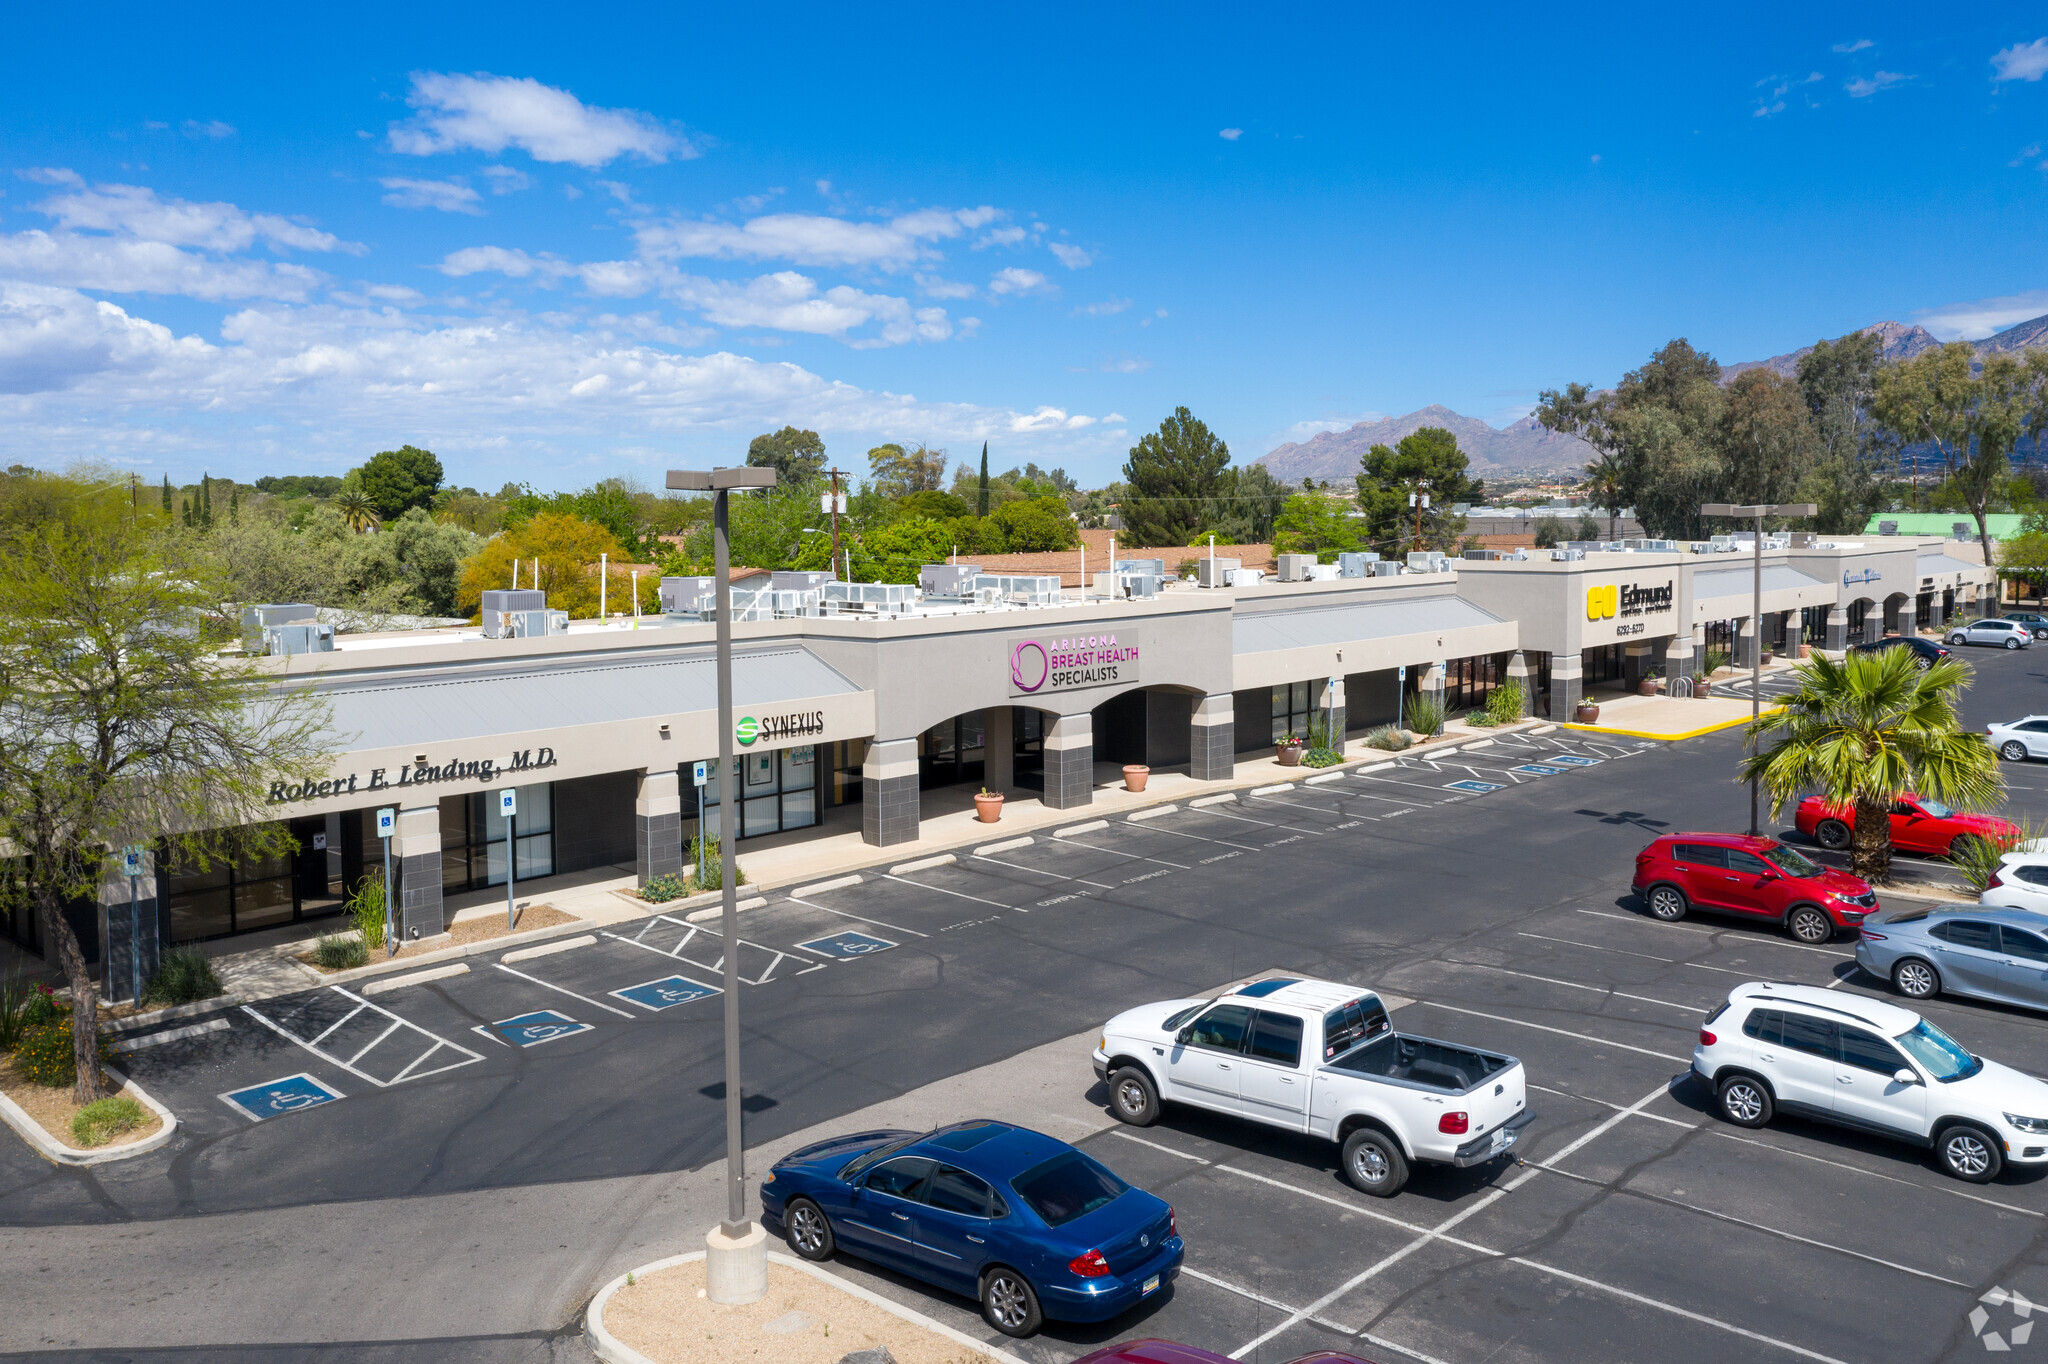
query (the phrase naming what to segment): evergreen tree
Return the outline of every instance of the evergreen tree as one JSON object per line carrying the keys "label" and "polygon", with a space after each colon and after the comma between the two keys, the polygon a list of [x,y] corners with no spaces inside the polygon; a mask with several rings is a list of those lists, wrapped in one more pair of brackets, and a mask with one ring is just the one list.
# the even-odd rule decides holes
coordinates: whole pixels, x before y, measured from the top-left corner
{"label": "evergreen tree", "polygon": [[1157,432],[1147,434],[1131,449],[1123,470],[1128,488],[1121,505],[1128,536],[1125,543],[1134,546],[1173,546],[1186,544],[1197,529],[1206,503],[1223,492],[1230,458],[1228,447],[1184,406],[1162,421]]}
{"label": "evergreen tree", "polygon": [[980,465],[976,515],[984,518],[989,515],[991,491],[989,468],[988,443],[984,441]]}
{"label": "evergreen tree", "polygon": [[210,474],[203,472],[199,496],[200,508],[198,518],[200,525],[210,528],[213,523]]}
{"label": "evergreen tree", "polygon": [[162,508],[167,514],[174,510],[173,492],[167,474],[163,478],[161,496]]}

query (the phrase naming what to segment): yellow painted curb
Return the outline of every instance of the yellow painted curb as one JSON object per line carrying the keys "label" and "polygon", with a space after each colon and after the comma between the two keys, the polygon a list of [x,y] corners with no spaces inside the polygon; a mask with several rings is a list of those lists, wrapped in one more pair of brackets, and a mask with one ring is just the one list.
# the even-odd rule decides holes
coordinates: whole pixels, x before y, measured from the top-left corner
{"label": "yellow painted curb", "polygon": [[[1569,722],[1560,722],[1561,728],[1659,741],[1680,741],[1701,736],[1752,722],[1749,716],[1688,731],[1673,733],[1652,732]],[[1763,709],[1759,714],[1767,714],[1784,708],[1781,705]]]}

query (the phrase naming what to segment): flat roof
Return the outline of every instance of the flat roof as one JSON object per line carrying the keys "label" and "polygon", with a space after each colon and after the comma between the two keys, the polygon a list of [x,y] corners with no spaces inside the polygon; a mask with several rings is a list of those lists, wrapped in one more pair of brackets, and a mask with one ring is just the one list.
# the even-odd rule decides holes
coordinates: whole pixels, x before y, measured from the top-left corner
{"label": "flat roof", "polygon": [[1233,654],[1241,655],[1441,631],[1451,629],[1505,624],[1502,619],[1451,592],[1376,602],[1352,602],[1328,605],[1301,605],[1282,610],[1242,612],[1233,618]]}
{"label": "flat roof", "polygon": [[[1754,588],[1755,569],[1752,563],[1746,562],[1737,567],[1696,570],[1692,578],[1692,595],[1696,599],[1750,594]],[[1762,588],[1766,591],[1802,588],[1821,588],[1833,590],[1830,583],[1813,578],[1782,562],[1765,562],[1762,571]]]}

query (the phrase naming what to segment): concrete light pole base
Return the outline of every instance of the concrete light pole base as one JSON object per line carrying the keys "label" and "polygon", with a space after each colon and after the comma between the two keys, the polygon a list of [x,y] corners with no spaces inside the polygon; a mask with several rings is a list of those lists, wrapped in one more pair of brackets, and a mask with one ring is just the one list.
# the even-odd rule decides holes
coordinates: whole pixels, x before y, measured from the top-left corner
{"label": "concrete light pole base", "polygon": [[706,1236],[707,1258],[707,1296],[711,1302],[732,1305],[751,1303],[761,1299],[767,1293],[767,1233],[759,1221],[751,1221],[743,1235],[729,1238],[721,1227],[714,1227]]}

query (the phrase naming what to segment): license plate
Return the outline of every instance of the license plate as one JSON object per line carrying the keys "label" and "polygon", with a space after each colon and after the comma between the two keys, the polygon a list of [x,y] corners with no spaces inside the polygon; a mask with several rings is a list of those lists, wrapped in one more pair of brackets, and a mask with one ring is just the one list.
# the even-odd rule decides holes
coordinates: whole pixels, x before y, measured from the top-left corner
{"label": "license plate", "polygon": [[1148,1295],[1159,1287],[1160,1279],[1158,1275],[1153,1275],[1144,1282],[1141,1292],[1141,1296]]}
{"label": "license plate", "polygon": [[1496,1153],[1505,1150],[1514,1141],[1514,1135],[1508,1128],[1504,1127],[1495,1131],[1492,1138],[1491,1150]]}

